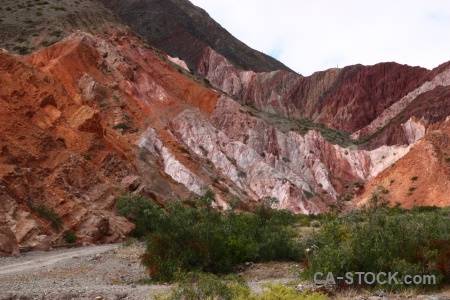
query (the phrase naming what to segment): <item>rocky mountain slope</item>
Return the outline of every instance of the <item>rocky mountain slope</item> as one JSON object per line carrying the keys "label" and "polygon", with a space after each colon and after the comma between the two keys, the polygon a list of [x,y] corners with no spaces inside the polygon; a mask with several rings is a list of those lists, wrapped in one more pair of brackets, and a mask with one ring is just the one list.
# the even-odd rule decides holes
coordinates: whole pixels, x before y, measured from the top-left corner
{"label": "rocky mountain slope", "polygon": [[[347,147],[371,150],[384,146],[401,145],[411,145],[424,137],[428,128],[433,128],[445,120],[450,113],[448,104],[449,63],[445,63],[433,70],[390,63],[382,63],[372,66],[364,66],[358,65],[318,72],[306,78],[281,68],[268,71],[244,68],[234,62],[234,58],[211,46],[198,51],[195,55],[202,55],[201,59],[190,64],[195,70],[206,77],[213,85],[239,101],[263,111],[279,120],[268,120],[271,124],[282,130],[296,130],[304,132],[312,128],[318,129],[329,142]],[[183,23],[196,28],[203,28],[210,20],[199,20],[200,9],[181,1],[167,1],[172,6],[170,10],[158,11],[158,24],[166,24],[171,22],[174,11],[183,9],[191,12],[188,19],[184,18]],[[106,4],[118,13],[133,29],[138,30],[152,42],[159,42],[157,33],[169,37],[175,36],[178,31],[165,26],[162,34],[159,27],[153,31],[147,30],[130,21],[136,8],[132,5],[119,7],[115,2],[104,0]],[[185,56],[185,50],[180,48],[178,42],[171,40],[158,46],[175,56]],[[154,8],[160,5],[154,2],[140,3],[140,8]],[[317,127],[317,123],[322,123],[327,127],[341,131],[328,131],[321,127]],[[449,205],[449,196],[443,195],[444,200],[438,201],[443,205]],[[202,32],[213,39],[216,35],[215,31]],[[426,196],[422,203],[435,203],[434,199],[426,200],[433,196]],[[402,203],[406,201],[397,196],[396,201]],[[195,43],[205,37],[196,36]],[[316,122],[312,126],[307,120]]]}
{"label": "rocky mountain slope", "polygon": [[192,69],[197,69],[201,63],[205,51],[211,49],[223,56],[238,69],[251,70],[258,72],[278,70],[291,71],[285,65],[271,57],[249,47],[232,36],[228,31],[215,21],[202,9],[193,5],[187,0],[170,0],[166,1],[154,0],[133,0],[129,1],[113,0],[99,0],[106,6],[118,14],[130,27],[156,47],[165,50],[169,55],[181,58]]}
{"label": "rocky mountain slope", "polygon": [[78,0],[74,1],[68,0],[2,0],[0,8],[0,46],[12,53],[27,54],[56,43],[76,30],[97,34],[102,34],[104,30],[115,28],[127,28],[113,13],[97,1],[91,0]]}
{"label": "rocky mountain slope", "polygon": [[[123,19],[137,20],[135,13],[145,11],[139,20],[167,38],[160,40],[137,35],[98,2],[85,0],[76,8],[88,10],[92,17],[67,25],[64,40],[26,56],[0,52],[0,229],[3,236],[0,253],[17,253],[17,244],[43,249],[64,241],[64,237],[72,230],[82,242],[91,243],[120,241],[134,228],[127,220],[115,214],[114,204],[121,193],[130,192],[149,197],[161,203],[200,195],[210,188],[217,194],[216,206],[225,208],[238,200],[240,209],[250,209],[258,201],[270,197],[278,199],[277,207],[307,214],[345,208],[364,203],[382,184],[392,202],[406,205],[450,205],[448,186],[448,98],[450,64],[445,64],[433,70],[388,63],[371,66],[353,66],[319,72],[307,77],[293,73],[276,61],[250,49],[237,41],[203,12],[186,1],[101,1],[117,11]],[[27,43],[34,43],[34,32],[23,32]],[[177,24],[173,24],[175,11],[183,16]],[[73,11],[68,7],[56,11],[70,15]],[[49,0],[44,6],[53,6],[61,2]],[[244,64],[236,61],[236,57],[247,57]],[[2,38],[2,47],[8,44],[9,38]]]}

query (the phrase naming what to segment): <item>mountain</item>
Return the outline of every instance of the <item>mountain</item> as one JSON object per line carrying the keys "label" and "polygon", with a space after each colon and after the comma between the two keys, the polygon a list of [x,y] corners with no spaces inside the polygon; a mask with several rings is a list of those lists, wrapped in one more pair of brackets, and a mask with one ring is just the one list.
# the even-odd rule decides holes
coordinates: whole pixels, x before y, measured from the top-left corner
{"label": "mountain", "polygon": [[223,56],[238,69],[251,70],[258,72],[266,72],[276,70],[282,70],[291,71],[288,67],[271,57],[249,47],[235,38],[225,29],[216,22],[202,9],[193,5],[187,0],[133,0],[129,1],[115,0],[100,0],[104,5],[117,13],[126,24],[149,41],[152,45],[165,51],[171,56],[180,58],[186,62],[189,68],[196,70],[209,49],[211,49]]}
{"label": "mountain", "polygon": [[127,26],[120,21],[111,11],[107,9],[100,3],[96,1],[86,0],[78,0],[74,1],[68,0],[16,0],[3,0],[0,9],[0,43],[2,47],[12,53],[28,54],[53,44],[77,30],[95,34],[103,34],[104,31],[113,28],[118,28],[125,29]]}
{"label": "mountain", "polygon": [[[450,81],[450,63],[445,63],[433,70],[390,63],[367,66],[358,65],[318,72],[306,77],[296,74],[275,60],[253,50],[236,40],[202,10],[185,1],[103,1],[116,15],[96,1],[80,1],[76,7],[70,2],[49,0],[14,5],[14,10],[22,9],[34,17],[41,7],[58,14],[43,14],[47,30],[59,25],[65,30],[48,45],[36,44],[36,38],[48,35],[36,26],[23,31],[21,45],[36,45],[40,50],[21,56],[4,50],[0,53],[0,232],[9,243],[0,244],[0,253],[16,253],[17,244],[42,249],[64,242],[64,237],[73,231],[82,243],[103,243],[123,240],[134,228],[129,221],[115,213],[114,205],[121,193],[132,193],[151,198],[162,205],[168,201],[192,199],[210,189],[216,193],[215,206],[225,209],[238,200],[241,211],[251,209],[257,202],[269,197],[278,199],[275,207],[305,214],[347,209],[366,203],[373,192],[387,194],[392,204],[398,203],[407,207],[414,205],[450,205],[448,186],[450,162],[448,105]],[[6,30],[0,41],[1,47],[14,51],[8,31],[24,19],[9,17],[0,24]],[[76,22],[57,24],[58,17],[75,16]],[[131,30],[140,28],[154,28],[138,34]]]}

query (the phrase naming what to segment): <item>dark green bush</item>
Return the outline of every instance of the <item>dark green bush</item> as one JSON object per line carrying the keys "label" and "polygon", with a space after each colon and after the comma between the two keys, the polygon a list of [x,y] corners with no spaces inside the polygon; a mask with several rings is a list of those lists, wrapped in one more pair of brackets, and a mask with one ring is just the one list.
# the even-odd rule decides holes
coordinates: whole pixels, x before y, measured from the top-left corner
{"label": "dark green bush", "polygon": [[119,123],[112,127],[117,130],[118,129],[126,130],[131,128],[129,124],[126,122],[123,122]]}
{"label": "dark green bush", "polygon": [[39,204],[37,207],[31,206],[32,210],[36,212],[39,216],[46,219],[50,221],[55,230],[59,230],[61,229],[63,224],[61,218],[53,209],[49,208],[43,204]]}
{"label": "dark green bush", "polygon": [[77,239],[78,239],[74,232],[71,230],[69,230],[66,234],[64,238],[65,242],[70,244],[72,243],[76,243]]}
{"label": "dark green bush", "polygon": [[117,203],[117,208],[120,213],[126,216],[136,224],[135,235],[146,238],[147,249],[143,259],[143,264],[149,268],[149,272],[153,279],[160,280],[172,280],[175,272],[197,270],[215,273],[226,273],[233,272],[236,264],[249,261],[256,262],[266,261],[293,260],[297,261],[301,258],[299,245],[294,238],[296,234],[288,227],[295,223],[295,217],[287,211],[279,211],[272,209],[270,201],[265,201],[254,209],[253,213],[243,214],[237,214],[230,210],[222,212],[212,208],[212,202],[215,196],[213,192],[209,191],[196,202],[189,202],[189,206],[177,201],[169,202],[164,208],[147,199],[131,196],[122,196]]}
{"label": "dark green bush", "polygon": [[[371,204],[368,208],[352,212],[343,217],[331,217],[323,221],[321,230],[310,237],[306,243],[309,254],[306,262],[307,268],[304,274],[305,278],[312,279],[316,271],[325,274],[331,272],[336,276],[345,276],[346,272],[371,272],[375,273],[384,272],[399,272],[399,280],[406,275],[435,275],[437,285],[431,285],[413,286],[425,289],[434,289],[441,285],[450,283],[450,213],[449,209],[425,208],[416,208],[412,210],[406,210],[399,207],[388,208],[385,202],[376,195],[373,195]],[[408,287],[404,285],[382,286],[388,289],[400,289]]]}
{"label": "dark green bush", "polygon": [[243,178],[247,177],[247,173],[244,171],[238,171],[237,175],[239,175],[237,176]]}

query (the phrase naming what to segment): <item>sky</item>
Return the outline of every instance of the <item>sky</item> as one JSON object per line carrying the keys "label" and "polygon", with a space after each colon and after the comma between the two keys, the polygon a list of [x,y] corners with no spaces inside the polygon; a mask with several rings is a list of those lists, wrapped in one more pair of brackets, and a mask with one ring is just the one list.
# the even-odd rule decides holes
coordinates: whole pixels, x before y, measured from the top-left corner
{"label": "sky", "polygon": [[237,38],[251,47],[274,57],[295,71],[306,76],[316,71],[356,64],[371,65],[381,62],[394,61],[398,63],[424,67],[430,69],[450,60],[450,0],[444,0],[189,0],[194,4],[206,10],[210,16]]}

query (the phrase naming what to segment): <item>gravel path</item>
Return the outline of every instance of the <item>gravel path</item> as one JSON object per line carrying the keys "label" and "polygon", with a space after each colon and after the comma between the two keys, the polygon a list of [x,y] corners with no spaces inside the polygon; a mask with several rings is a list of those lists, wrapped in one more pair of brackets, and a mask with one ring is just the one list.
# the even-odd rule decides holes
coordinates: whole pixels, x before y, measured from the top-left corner
{"label": "gravel path", "polygon": [[154,292],[163,292],[171,288],[167,285],[135,285],[136,281],[146,279],[147,273],[140,263],[139,256],[143,250],[142,246],[123,247],[119,245],[103,245],[82,248],[58,250],[46,252],[27,253],[18,258],[0,258],[0,299],[130,299],[151,299]]}

